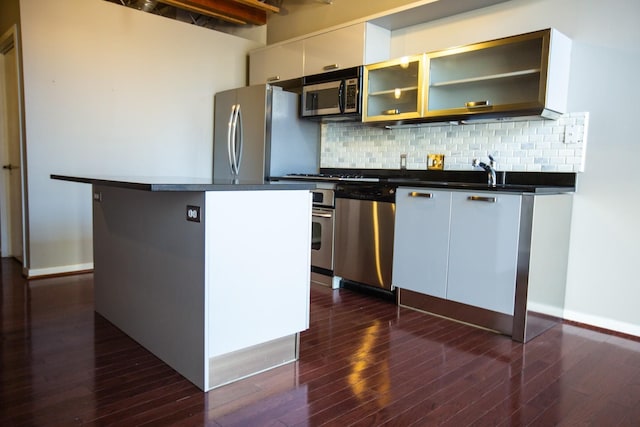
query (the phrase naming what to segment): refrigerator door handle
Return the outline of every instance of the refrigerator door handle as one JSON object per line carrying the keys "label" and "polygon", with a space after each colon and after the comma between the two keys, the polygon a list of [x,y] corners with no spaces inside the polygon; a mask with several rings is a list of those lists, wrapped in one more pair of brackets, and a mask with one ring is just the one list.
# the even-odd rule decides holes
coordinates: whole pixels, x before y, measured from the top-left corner
{"label": "refrigerator door handle", "polygon": [[232,172],[235,173],[234,170],[233,147],[232,145],[235,138],[235,124],[236,108],[236,104],[231,106],[231,111],[228,124],[227,137],[227,150],[229,166]]}
{"label": "refrigerator door handle", "polygon": [[237,123],[237,135],[234,154],[235,160],[235,174],[239,176],[239,171],[241,164],[242,159],[244,138],[243,127],[243,123],[242,116],[241,107],[238,103],[236,111]]}

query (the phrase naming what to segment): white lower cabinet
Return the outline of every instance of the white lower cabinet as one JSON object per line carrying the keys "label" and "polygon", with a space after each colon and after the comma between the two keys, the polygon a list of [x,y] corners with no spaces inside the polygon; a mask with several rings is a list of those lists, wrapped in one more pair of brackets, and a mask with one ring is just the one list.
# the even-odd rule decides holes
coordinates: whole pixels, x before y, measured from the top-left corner
{"label": "white lower cabinet", "polygon": [[452,192],[451,209],[448,276],[447,287],[447,299],[511,315],[514,311],[521,196],[513,194],[456,192]]}
{"label": "white lower cabinet", "polygon": [[490,192],[445,191],[422,188],[398,188],[396,200],[396,222],[394,252],[393,283],[396,287],[513,316],[515,296],[521,201],[521,195]]}
{"label": "white lower cabinet", "polygon": [[394,243],[393,274],[393,284],[397,287],[446,299],[449,237],[449,225],[451,205],[451,193],[423,188],[398,188],[396,195],[396,213]]}

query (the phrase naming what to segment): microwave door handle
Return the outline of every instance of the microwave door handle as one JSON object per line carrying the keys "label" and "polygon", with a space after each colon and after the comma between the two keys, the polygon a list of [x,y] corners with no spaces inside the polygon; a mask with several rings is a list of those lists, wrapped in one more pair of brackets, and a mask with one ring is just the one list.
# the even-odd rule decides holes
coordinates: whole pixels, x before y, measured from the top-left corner
{"label": "microwave door handle", "polygon": [[346,84],[344,79],[340,82],[338,98],[339,104],[339,109],[341,114],[344,114],[345,106],[346,102],[345,97],[346,92],[345,89]]}
{"label": "microwave door handle", "polygon": [[235,138],[235,122],[236,108],[236,104],[231,106],[231,111],[228,124],[227,137],[227,144],[228,164],[233,174],[234,171],[233,150],[233,141]]}

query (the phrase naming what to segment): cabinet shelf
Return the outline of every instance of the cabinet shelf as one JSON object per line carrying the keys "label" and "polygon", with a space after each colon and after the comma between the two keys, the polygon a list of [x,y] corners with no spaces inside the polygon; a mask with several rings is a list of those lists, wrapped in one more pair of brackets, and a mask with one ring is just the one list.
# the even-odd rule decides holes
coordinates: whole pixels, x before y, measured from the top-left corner
{"label": "cabinet shelf", "polygon": [[395,94],[396,89],[401,91],[402,92],[416,91],[418,90],[418,86],[412,86],[408,87],[401,87],[392,89],[384,90],[373,92],[368,93],[368,96],[382,96],[386,95]]}
{"label": "cabinet shelf", "polygon": [[542,71],[538,68],[530,69],[511,72],[495,74],[492,75],[480,76],[462,79],[433,83],[429,86],[433,88],[438,87],[442,87],[458,85],[495,80],[514,78],[538,74]]}

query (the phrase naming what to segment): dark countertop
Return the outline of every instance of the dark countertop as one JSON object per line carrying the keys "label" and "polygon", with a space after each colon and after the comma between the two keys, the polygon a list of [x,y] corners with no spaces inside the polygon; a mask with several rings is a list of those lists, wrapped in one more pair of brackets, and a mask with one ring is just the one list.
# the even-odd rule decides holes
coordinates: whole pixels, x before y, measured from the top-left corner
{"label": "dark countertop", "polygon": [[391,179],[389,182],[402,187],[421,187],[437,189],[459,190],[478,191],[507,192],[518,193],[553,194],[566,193],[575,191],[574,187],[555,186],[528,184],[498,184],[495,186],[490,186],[485,183],[451,182],[414,180]]}
{"label": "dark countertop", "polygon": [[[364,178],[375,178],[379,184],[384,185],[455,190],[506,192],[526,194],[555,194],[576,192],[577,173],[541,172],[497,172],[497,182],[502,183],[491,188],[487,183],[487,175],[484,171],[428,170],[345,169],[321,168],[320,173],[331,176],[335,176],[335,179],[325,178],[321,182],[332,182],[338,185],[361,184],[357,180],[340,178],[340,176],[358,176]],[[308,182],[313,179],[287,176],[285,177],[273,177],[272,181],[283,180],[294,183],[297,179]],[[372,184],[363,179],[362,183]]]}
{"label": "dark countertop", "polygon": [[179,191],[183,192],[222,191],[302,190],[309,190],[315,188],[315,184],[308,182],[289,182],[285,183],[259,182],[253,181],[236,183],[230,180],[216,180],[203,178],[185,177],[164,177],[118,176],[85,177],[51,174],[51,179],[90,184],[132,189],[146,191]]}

